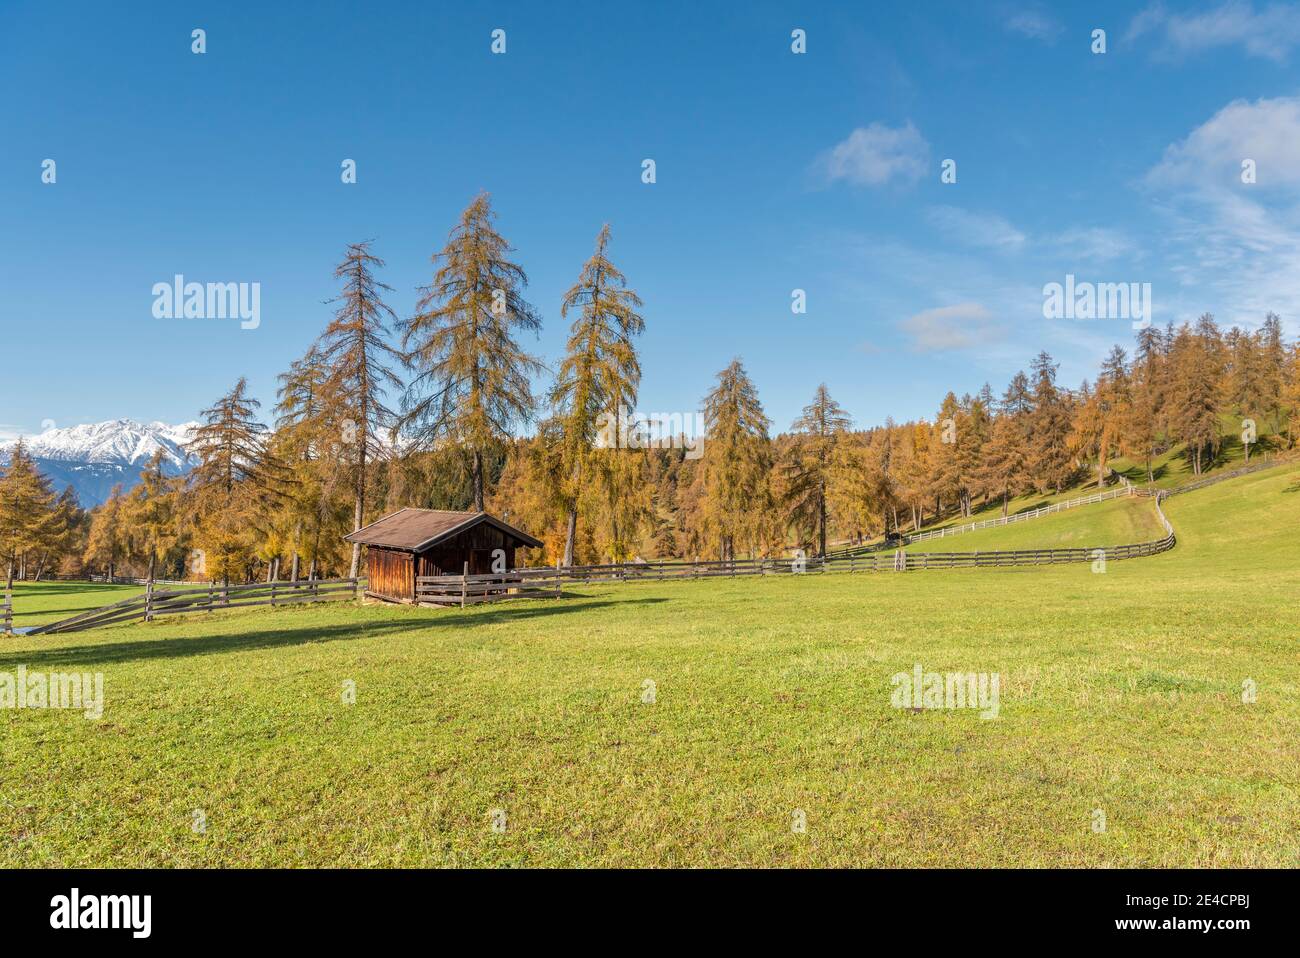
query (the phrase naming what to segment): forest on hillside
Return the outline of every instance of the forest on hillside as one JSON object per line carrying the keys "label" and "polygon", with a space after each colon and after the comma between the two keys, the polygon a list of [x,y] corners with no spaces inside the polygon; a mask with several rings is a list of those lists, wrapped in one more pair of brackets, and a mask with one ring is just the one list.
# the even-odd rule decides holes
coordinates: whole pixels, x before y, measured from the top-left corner
{"label": "forest on hillside", "polygon": [[1250,456],[1257,448],[1293,448],[1300,433],[1300,344],[1286,342],[1279,317],[1269,313],[1257,330],[1222,329],[1208,313],[1193,323],[1140,330],[1131,353],[1115,345],[1092,380],[1071,388],[1057,382],[1057,364],[1043,351],[1002,389],[941,398],[934,419],[858,428],[824,385],[809,384],[810,401],[790,427],[776,433],[740,357],[730,360],[701,398],[705,436],[645,436],[625,412],[636,407],[641,374],[636,340],[645,327],[641,301],[611,258],[608,225],[559,307],[571,333],[546,390],[534,385],[550,370],[521,344],[543,321],[526,298],[527,276],[496,226],[488,195],[480,194],[455,224],[411,315],[400,318],[387,302],[393,290],[378,278],[384,264],[367,242],[350,245],[333,273],[340,287],[333,316],[316,341],[283,373],[267,418],[242,377],[206,410],[189,448],[198,465],[184,476],[168,477],[157,455],[137,482],[89,512],[79,508],[71,490],[55,491],[19,443],[0,477],[0,554],[10,579],[86,573],[232,581],[359,574],[360,551],[341,536],[401,506],[491,511],[545,541],[527,560],[536,564],[781,555],[796,547],[821,554],[832,541],[863,539],[1001,503],[1028,492],[1058,492],[1074,483],[1107,481],[1110,463],[1121,457],[1151,473],[1153,460],[1178,447],[1196,475],[1223,456],[1228,435]]}

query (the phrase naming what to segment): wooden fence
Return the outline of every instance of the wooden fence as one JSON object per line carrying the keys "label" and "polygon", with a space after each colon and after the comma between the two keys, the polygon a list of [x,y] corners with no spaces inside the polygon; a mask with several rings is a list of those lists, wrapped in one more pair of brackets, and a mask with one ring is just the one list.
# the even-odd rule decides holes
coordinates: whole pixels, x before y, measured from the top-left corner
{"label": "wooden fence", "polygon": [[264,605],[275,606],[356,598],[358,590],[358,579],[342,579],[282,581],[224,586],[216,583],[188,588],[159,590],[151,583],[147,583],[145,593],[59,621],[31,629],[27,635],[74,632],[138,619],[148,622],[160,616]]}
{"label": "wooden fence", "polygon": [[460,606],[517,598],[560,598],[562,582],[571,581],[554,568],[512,570],[503,573],[450,576],[420,576],[416,578],[416,603],[421,605]]}
{"label": "wooden fence", "polygon": [[3,604],[0,608],[0,634],[10,634],[13,630],[12,596],[10,591],[7,588],[3,594]]}
{"label": "wooden fence", "polygon": [[[1120,485],[1114,489],[1045,506],[1026,512],[954,526],[903,535],[904,545],[963,534],[988,528],[1013,524],[1087,505],[1138,494],[1135,487],[1123,480]],[[887,542],[869,546],[851,547],[828,552],[828,557],[840,557],[888,550],[891,546]]]}
{"label": "wooden fence", "polygon": [[[461,606],[518,598],[561,597],[563,585],[834,572],[872,572],[1056,564],[1152,556],[1174,548],[1177,537],[1160,504],[1165,498],[1277,465],[1278,461],[1265,461],[1168,490],[1135,487],[1127,483],[1114,490],[1064,502],[1005,519],[987,520],[957,529],[965,531],[1019,521],[1123,496],[1152,497],[1165,537],[1143,543],[1054,549],[908,553],[904,547],[888,553],[884,546],[830,553],[826,557],[623,563],[585,566],[524,568],[496,574],[416,577],[416,602],[422,605]],[[331,579],[158,590],[155,583],[146,584],[145,594],[31,630],[28,634],[69,632],[136,619],[150,620],[161,615],[260,605],[281,605],[357,597],[358,579]],[[11,631],[13,619],[11,597],[6,592],[0,618],[6,632]]]}
{"label": "wooden fence", "polygon": [[1177,539],[1159,504],[1166,494],[1123,490],[1123,495],[1152,495],[1165,535],[1162,539],[1139,543],[1104,546],[1024,550],[910,553],[903,549],[821,557],[689,562],[648,562],[515,570],[496,576],[447,576],[417,579],[417,594],[424,588],[433,604],[457,604],[462,590],[469,603],[513,596],[512,589],[520,586],[522,594],[558,595],[562,584],[654,581],[761,575],[902,571],[953,568],[1038,565],[1092,561],[1103,557],[1117,560],[1155,555],[1173,548]]}

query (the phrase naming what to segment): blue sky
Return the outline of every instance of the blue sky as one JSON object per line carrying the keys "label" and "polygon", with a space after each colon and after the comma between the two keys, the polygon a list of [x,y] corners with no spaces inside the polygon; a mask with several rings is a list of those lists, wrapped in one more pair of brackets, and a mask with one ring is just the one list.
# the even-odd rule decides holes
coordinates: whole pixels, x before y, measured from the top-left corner
{"label": "blue sky", "polygon": [[[1151,282],[1157,323],[1213,312],[1221,321],[1257,324],[1271,307],[1295,336],[1300,305],[1300,7],[1280,4],[815,3],[430,3],[278,5],[6,2],[0,10],[0,125],[0,437],[105,418],[186,421],[244,375],[269,408],[277,374],[304,351],[328,320],[333,268],[347,242],[373,238],[397,313],[408,315],[455,218],[478,190],[488,190],[546,326],[531,348],[554,366],[566,335],[558,307],[606,220],[613,226],[612,255],[644,300],[642,411],[691,411],[732,356],[742,356],[777,427],[784,429],[822,381],[861,424],[933,415],[945,391],[1002,385],[1042,347],[1058,358],[1067,385],[1091,375],[1110,343],[1132,344],[1128,320],[1044,320],[1045,282]],[[189,281],[261,283],[261,326],[247,331],[232,321],[155,319],[151,287],[180,273]],[[192,29],[206,29],[207,53],[191,53]],[[356,160],[358,183],[341,183],[340,163]],[[806,290],[807,313],[791,313],[791,290]],[[940,182],[942,160],[956,160],[957,183]],[[506,54],[489,51],[494,28],[506,30]],[[1242,158],[1256,161],[1257,182],[1241,183]],[[57,161],[57,183],[40,182],[44,159]],[[644,158],[656,160],[657,183],[640,181]],[[791,52],[793,29],[806,30],[807,53]],[[1093,29],[1106,30],[1106,53],[1091,53]]]}

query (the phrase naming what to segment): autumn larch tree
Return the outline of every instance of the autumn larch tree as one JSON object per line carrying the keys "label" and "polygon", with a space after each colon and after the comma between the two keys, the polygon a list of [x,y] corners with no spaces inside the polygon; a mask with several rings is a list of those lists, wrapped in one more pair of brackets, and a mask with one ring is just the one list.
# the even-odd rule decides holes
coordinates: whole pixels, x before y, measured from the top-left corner
{"label": "autumn larch tree", "polygon": [[55,498],[49,481],[39,470],[20,439],[11,451],[9,465],[0,474],[0,553],[7,561],[6,588],[11,588],[17,562],[29,552],[40,547],[50,536],[55,514]]}
{"label": "autumn larch tree", "polygon": [[[607,256],[610,229],[607,223],[598,235],[594,254],[585,264],[579,278],[562,299],[561,316],[567,318],[571,310],[578,309],[551,395],[563,433],[561,449],[565,472],[566,528],[563,563],[572,566],[582,484],[602,417],[610,426],[613,455],[620,454],[624,429],[623,412],[635,405],[641,372],[633,339],[644,331],[644,319],[637,311],[642,302]],[[613,519],[611,540],[617,552],[620,539],[618,524],[619,463],[603,471],[610,514]]]}
{"label": "autumn larch tree", "polygon": [[1199,321],[1195,332],[1185,323],[1178,331],[1170,348],[1167,421],[1171,437],[1184,443],[1195,475],[1200,475],[1217,453],[1221,439],[1217,402],[1221,386],[1220,339],[1212,317],[1206,314]]}
{"label": "autumn larch tree", "polygon": [[196,427],[185,449],[199,460],[187,477],[186,494],[187,511],[196,523],[197,538],[203,547],[207,574],[228,583],[233,573],[246,573],[251,544],[253,515],[268,499],[281,494],[285,478],[279,466],[268,457],[265,445],[267,428],[255,417],[261,403],[247,394],[247,382],[242,376],[233,389],[201,414],[203,422]]}
{"label": "autumn larch tree", "polygon": [[716,387],[704,398],[706,436],[697,474],[698,494],[691,497],[697,505],[698,518],[717,548],[719,559],[726,561],[734,559],[736,541],[747,537],[755,544],[760,537],[760,525],[771,504],[768,481],[771,465],[769,430],[770,422],[765,415],[753,383],[738,358],[718,375]]}
{"label": "autumn larch tree", "polygon": [[414,371],[403,401],[402,427],[419,447],[430,448],[443,439],[459,445],[469,458],[475,510],[483,511],[485,498],[485,453],[508,443],[514,427],[532,420],[534,408],[530,379],[542,365],[518,345],[516,334],[540,330],[540,317],[521,295],[528,282],[524,270],[507,258],[512,248],[495,228],[488,195],[483,192],[466,208],[443,250],[432,258],[437,267],[431,285],[422,288],[415,315],[401,323],[402,343]]}
{"label": "autumn larch tree", "polygon": [[819,555],[825,556],[827,545],[827,489],[830,479],[830,471],[838,438],[851,424],[851,418],[830,395],[825,384],[820,384],[811,403],[804,408],[792,427],[797,435],[783,466],[784,497],[790,521],[798,530],[815,532]]}
{"label": "autumn larch tree", "polygon": [[1033,383],[1032,408],[1029,416],[1030,438],[1028,471],[1040,492],[1050,488],[1059,493],[1075,470],[1069,443],[1071,424],[1071,411],[1068,398],[1055,384],[1057,366],[1047,352],[1040,352],[1032,364]]}
{"label": "autumn larch tree", "polygon": [[[384,402],[389,390],[400,390],[402,383],[391,367],[405,358],[392,346],[390,324],[398,320],[381,296],[392,288],[374,278],[374,270],[384,266],[383,261],[371,253],[367,242],[350,244],[333,275],[343,283],[335,315],[315,345],[316,362],[329,372],[320,389],[325,418],[337,432],[337,442],[342,454],[336,462],[349,480],[354,502],[353,532],[364,526],[367,473],[367,463],[388,453],[382,437],[386,431],[391,434],[397,416]],[[358,576],[361,545],[353,543],[349,577]]]}
{"label": "autumn larch tree", "polygon": [[82,561],[93,567],[103,568],[110,583],[116,575],[119,560],[126,550],[128,531],[124,522],[125,503],[122,486],[118,484],[113,487],[107,500],[92,512],[89,534]]}

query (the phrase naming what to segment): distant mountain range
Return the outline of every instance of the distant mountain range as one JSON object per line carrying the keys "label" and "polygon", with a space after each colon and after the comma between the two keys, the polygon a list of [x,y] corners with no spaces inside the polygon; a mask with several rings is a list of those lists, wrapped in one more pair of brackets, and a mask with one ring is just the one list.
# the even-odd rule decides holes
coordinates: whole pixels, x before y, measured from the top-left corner
{"label": "distant mountain range", "polygon": [[[177,425],[155,422],[145,424],[122,419],[113,421],[50,429],[36,436],[24,438],[25,448],[59,492],[71,484],[83,508],[89,508],[105,501],[114,485],[120,484],[127,490],[137,484],[143,467],[158,449],[162,449],[165,456],[165,471],[170,475],[185,474],[194,463],[182,448],[198,423],[192,422]],[[6,464],[16,440],[0,441],[0,464]]]}

